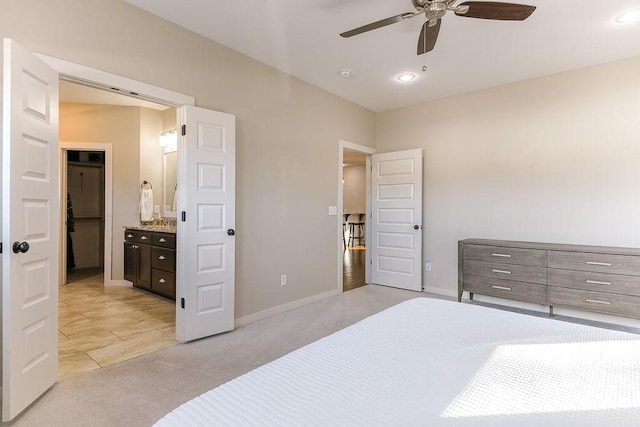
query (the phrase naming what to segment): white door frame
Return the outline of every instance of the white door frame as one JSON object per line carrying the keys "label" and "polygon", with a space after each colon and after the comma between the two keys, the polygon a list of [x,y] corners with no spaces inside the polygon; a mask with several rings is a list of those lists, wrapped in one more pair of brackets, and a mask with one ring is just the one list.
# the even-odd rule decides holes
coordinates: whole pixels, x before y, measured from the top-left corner
{"label": "white door frame", "polygon": [[[61,79],[94,87],[170,106],[177,107],[184,105],[195,105],[195,98],[191,96],[172,91],[103,71],[38,53],[33,53],[39,58],[58,72]],[[95,144],[91,147],[100,150],[111,151],[111,148],[100,144]],[[105,270],[105,285],[107,278],[107,274]],[[110,284],[118,284],[113,281],[112,279]],[[105,259],[108,253],[105,249]],[[109,279],[112,273],[109,269]],[[105,222],[107,222],[106,215],[105,211]],[[105,247],[107,239],[105,235]],[[109,252],[111,258],[111,247]],[[178,118],[176,113],[176,123]]]}
{"label": "white door frame", "polygon": [[[339,172],[338,179],[338,199],[337,208],[338,214],[337,229],[338,231],[337,236],[343,235],[343,196],[343,183],[344,175],[343,171],[344,155],[344,150],[355,152],[366,156],[366,186],[365,190],[366,194],[366,207],[365,230],[369,230],[370,215],[371,209],[371,155],[376,153],[376,150],[370,147],[339,139],[338,144],[339,151],[338,160],[338,168]],[[337,251],[338,267],[338,290],[343,293],[343,263],[344,259],[343,238],[341,237],[338,241]],[[370,283],[371,267],[369,246],[370,232],[365,232],[365,283]]]}
{"label": "white door frame", "polygon": [[[112,188],[113,178],[113,148],[111,143],[99,143],[79,142],[59,141],[60,157],[60,183],[61,233],[60,237],[61,245],[61,254],[66,254],[66,215],[67,203],[66,199],[67,187],[67,181],[66,168],[67,160],[66,151],[70,150],[89,151],[103,151],[105,154],[104,181],[105,185],[104,194],[104,259],[103,263],[104,273],[104,284],[108,286],[119,285],[130,285],[129,281],[121,280],[112,280],[112,251],[113,229],[112,216],[113,210],[112,206],[113,200]],[[59,259],[60,273],[60,284],[66,284],[66,267],[65,256],[61,255]]]}
{"label": "white door frame", "polygon": [[60,78],[66,80],[124,95],[174,107],[178,107],[184,105],[195,105],[195,98],[191,96],[172,91],[117,75],[39,53],[34,53],[34,55],[59,72]]}
{"label": "white door frame", "polygon": [[[175,92],[82,65],[34,52],[34,55],[59,72],[60,78],[66,80],[129,96],[175,107],[183,105],[195,105],[194,97]],[[112,144],[100,144],[65,142],[60,142],[60,149],[64,148],[105,151],[105,238],[104,281],[105,285],[129,285],[129,282],[122,280],[112,280],[112,192],[111,188],[112,180]],[[65,235],[61,234],[61,249],[66,249]],[[59,277],[62,283],[63,276],[67,272],[60,272]],[[66,232],[63,225],[61,233]],[[63,262],[59,260],[58,264],[62,266]],[[66,210],[66,194],[64,205]],[[109,167],[106,163],[109,158]]]}

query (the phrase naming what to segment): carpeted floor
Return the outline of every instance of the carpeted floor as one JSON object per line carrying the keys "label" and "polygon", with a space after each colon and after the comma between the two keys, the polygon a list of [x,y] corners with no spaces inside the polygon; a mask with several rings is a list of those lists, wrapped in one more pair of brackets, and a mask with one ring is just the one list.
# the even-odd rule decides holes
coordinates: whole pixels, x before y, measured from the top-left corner
{"label": "carpeted floor", "polygon": [[292,351],[402,301],[425,294],[378,286],[365,286],[331,298],[238,328],[234,331],[187,344],[176,345],[153,353],[60,381],[11,424],[18,426],[148,426],[176,407],[208,390]]}

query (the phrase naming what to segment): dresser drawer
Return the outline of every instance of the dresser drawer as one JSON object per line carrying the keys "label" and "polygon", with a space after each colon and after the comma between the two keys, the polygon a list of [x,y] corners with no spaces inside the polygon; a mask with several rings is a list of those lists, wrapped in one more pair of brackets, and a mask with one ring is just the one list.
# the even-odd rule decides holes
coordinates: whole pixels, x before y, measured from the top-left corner
{"label": "dresser drawer", "polygon": [[546,286],[537,284],[526,283],[478,276],[465,276],[464,286],[464,290],[469,292],[498,297],[541,304],[546,304]]}
{"label": "dresser drawer", "polygon": [[517,264],[542,267],[546,267],[547,263],[547,256],[545,250],[491,246],[469,244],[464,246],[464,259],[476,260],[509,264]]}
{"label": "dresser drawer", "polygon": [[166,271],[175,272],[175,251],[173,250],[155,247],[152,247],[151,256],[151,263],[153,268],[161,269]]}
{"label": "dresser drawer", "polygon": [[618,274],[629,275],[640,275],[640,257],[636,256],[604,254],[580,252],[549,251],[548,256],[549,268],[555,268]]}
{"label": "dresser drawer", "polygon": [[151,244],[152,236],[152,232],[139,230],[135,233],[137,234],[136,241],[137,243],[146,244]]}
{"label": "dresser drawer", "polygon": [[158,232],[152,234],[152,245],[166,248],[175,249],[176,238],[175,234],[163,233],[156,233]]}
{"label": "dresser drawer", "polygon": [[125,242],[134,243],[138,241],[138,232],[134,230],[126,229],[125,228],[124,234],[124,238]]}
{"label": "dresser drawer", "polygon": [[175,273],[159,269],[154,268],[152,271],[152,280],[151,287],[152,291],[168,296],[175,299]]}
{"label": "dresser drawer", "polygon": [[616,315],[640,318],[640,297],[599,292],[595,292],[573,289],[552,286],[548,286],[547,291],[547,303],[550,305],[558,305]]}
{"label": "dresser drawer", "polygon": [[472,260],[464,260],[464,266],[465,284],[467,280],[467,275],[473,275],[501,279],[546,285],[546,268],[542,267],[538,267],[487,262]]}
{"label": "dresser drawer", "polygon": [[548,269],[548,285],[592,291],[622,294],[640,296],[640,276],[631,276],[612,274],[571,270],[553,269]]}
{"label": "dresser drawer", "polygon": [[151,239],[152,233],[150,232],[139,230],[125,229],[124,236],[125,241],[128,242],[134,243],[151,244]]}

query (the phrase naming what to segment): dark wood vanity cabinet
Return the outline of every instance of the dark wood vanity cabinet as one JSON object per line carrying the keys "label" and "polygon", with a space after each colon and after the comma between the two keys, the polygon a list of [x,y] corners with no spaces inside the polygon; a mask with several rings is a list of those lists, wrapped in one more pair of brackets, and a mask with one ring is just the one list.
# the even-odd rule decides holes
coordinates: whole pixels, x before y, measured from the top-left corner
{"label": "dark wood vanity cabinet", "polygon": [[131,281],[134,286],[175,300],[175,265],[176,261],[175,250],[175,234],[161,232],[131,229],[126,229],[124,247],[125,269],[125,280]]}
{"label": "dark wood vanity cabinet", "polygon": [[175,272],[176,268],[175,234],[154,232],[152,237],[151,258],[151,282],[152,291],[175,300],[176,290]]}

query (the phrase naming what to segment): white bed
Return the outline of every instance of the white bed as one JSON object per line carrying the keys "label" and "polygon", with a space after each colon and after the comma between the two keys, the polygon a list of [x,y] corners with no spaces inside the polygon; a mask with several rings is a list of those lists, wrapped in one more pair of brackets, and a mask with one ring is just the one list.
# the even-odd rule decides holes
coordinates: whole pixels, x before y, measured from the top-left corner
{"label": "white bed", "polygon": [[222,385],[182,405],[157,422],[157,426],[496,426],[605,426],[640,425],[640,336],[632,334],[503,311],[479,306],[418,297],[392,307]]}

